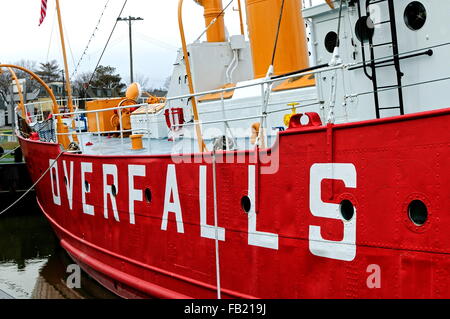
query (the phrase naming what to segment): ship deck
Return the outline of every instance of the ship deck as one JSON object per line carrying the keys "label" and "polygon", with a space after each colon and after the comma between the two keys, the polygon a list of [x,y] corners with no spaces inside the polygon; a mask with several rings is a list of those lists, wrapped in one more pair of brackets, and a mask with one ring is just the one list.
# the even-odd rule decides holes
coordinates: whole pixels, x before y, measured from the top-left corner
{"label": "ship deck", "polygon": [[[101,136],[94,134],[90,134],[88,135],[83,135],[78,137],[81,150],[85,155],[121,156],[122,155],[156,155],[179,154],[183,154],[198,153],[198,147],[197,140],[192,138],[181,138],[174,141],[170,141],[166,138],[164,139],[142,138],[143,149],[133,151],[130,138],[118,138]],[[236,138],[236,150],[247,150],[255,147],[250,142],[250,138]],[[213,140],[204,140],[208,150],[213,150]],[[272,136],[268,136],[269,146],[275,141],[276,137]]]}

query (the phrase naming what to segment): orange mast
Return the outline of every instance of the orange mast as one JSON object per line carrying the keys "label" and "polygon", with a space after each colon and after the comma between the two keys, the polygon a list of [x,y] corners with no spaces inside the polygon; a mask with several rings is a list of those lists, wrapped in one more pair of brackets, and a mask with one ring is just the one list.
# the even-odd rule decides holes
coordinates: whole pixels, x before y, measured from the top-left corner
{"label": "orange mast", "polygon": [[[193,84],[190,64],[184,30],[182,16],[182,10],[183,0],[179,0],[178,7],[178,17],[179,27],[181,39],[184,58],[188,80],[189,90],[190,94],[195,94]],[[199,118],[197,106],[196,97],[194,96],[190,99],[192,104],[196,134],[198,142],[199,150],[201,152],[206,151],[206,146],[203,140],[202,134],[199,122]]]}
{"label": "orange mast", "polygon": [[[72,92],[70,80],[70,76],[68,67],[66,49],[65,45],[63,29],[62,20],[60,9],[59,0],[56,0],[56,7],[58,19],[60,34],[61,43],[64,63],[65,75],[66,84],[66,88],[68,99],[68,107],[70,112],[73,113],[74,111],[72,97]],[[73,141],[78,142],[77,134],[73,134]],[[75,129],[75,123],[76,122],[72,121],[72,128]]]}

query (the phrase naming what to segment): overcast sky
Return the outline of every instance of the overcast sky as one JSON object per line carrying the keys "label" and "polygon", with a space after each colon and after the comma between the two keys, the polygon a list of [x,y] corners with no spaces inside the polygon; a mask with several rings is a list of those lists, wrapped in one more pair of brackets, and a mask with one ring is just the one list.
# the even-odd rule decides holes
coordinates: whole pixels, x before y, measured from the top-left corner
{"label": "overcast sky", "polygon": [[[180,45],[177,17],[178,0],[128,0],[122,16],[142,17],[145,21],[138,21],[133,24],[134,77],[144,76],[148,77],[152,86],[158,87],[163,84],[166,77],[170,76],[177,49]],[[38,27],[41,0],[21,0],[7,1],[3,0],[0,21],[0,63],[12,63],[23,59],[44,62],[55,59],[62,65],[62,59],[54,0],[48,0],[47,16],[42,26]],[[77,65],[107,2],[107,6],[98,29],[78,69],[78,73],[92,71],[96,64],[123,4],[125,0],[64,0],[60,0],[65,32],[69,66],[72,74]],[[101,64],[115,66],[127,83],[129,80],[129,55],[128,26],[126,22],[119,22]],[[184,18],[185,30],[188,42],[195,40],[204,29],[203,9],[192,0],[184,0]],[[239,14],[233,9],[237,7],[237,0],[226,10],[226,23],[229,34],[239,34]],[[230,0],[223,0],[224,8]],[[243,7],[246,0],[242,0]]]}

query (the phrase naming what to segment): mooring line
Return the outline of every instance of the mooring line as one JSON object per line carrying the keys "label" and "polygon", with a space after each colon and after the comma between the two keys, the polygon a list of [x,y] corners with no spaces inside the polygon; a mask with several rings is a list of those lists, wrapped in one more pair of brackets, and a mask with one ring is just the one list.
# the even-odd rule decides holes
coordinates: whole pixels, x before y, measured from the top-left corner
{"label": "mooring line", "polygon": [[0,160],[2,160],[8,156],[13,153],[18,149],[20,148],[20,145],[18,146],[14,149],[9,151],[10,152],[7,152],[0,157]]}
{"label": "mooring line", "polygon": [[218,230],[218,213],[217,200],[216,173],[216,151],[213,147],[212,156],[213,178],[213,185],[214,207],[214,216],[215,238],[215,249],[216,269],[217,291],[217,299],[221,299],[221,287],[220,264],[219,247]]}
{"label": "mooring line", "polygon": [[37,184],[44,178],[57,162],[58,160],[66,151],[62,151],[48,168],[39,178],[26,192],[7,208],[0,212],[0,216],[7,212],[9,210],[21,201],[28,193],[32,191]]}

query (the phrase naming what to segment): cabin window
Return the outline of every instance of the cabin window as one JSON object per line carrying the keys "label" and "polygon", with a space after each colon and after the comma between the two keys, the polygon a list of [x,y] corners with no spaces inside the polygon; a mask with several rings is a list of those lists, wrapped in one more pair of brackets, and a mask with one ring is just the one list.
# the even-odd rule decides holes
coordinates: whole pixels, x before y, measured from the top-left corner
{"label": "cabin window", "polygon": [[373,37],[374,33],[374,24],[372,20],[369,16],[363,16],[356,22],[355,29],[355,33],[357,37],[360,42],[366,42],[370,40]]}
{"label": "cabin window", "polygon": [[412,1],[414,2],[409,3],[405,9],[404,15],[404,19],[405,23],[410,30],[416,31],[422,28],[424,25],[426,21],[427,17],[427,12],[424,6],[421,2],[417,1]]}
{"label": "cabin window", "polygon": [[337,33],[333,31],[330,31],[326,36],[324,42],[325,47],[326,49],[329,53],[333,53],[337,43]]}

